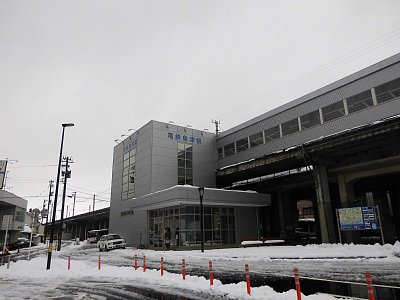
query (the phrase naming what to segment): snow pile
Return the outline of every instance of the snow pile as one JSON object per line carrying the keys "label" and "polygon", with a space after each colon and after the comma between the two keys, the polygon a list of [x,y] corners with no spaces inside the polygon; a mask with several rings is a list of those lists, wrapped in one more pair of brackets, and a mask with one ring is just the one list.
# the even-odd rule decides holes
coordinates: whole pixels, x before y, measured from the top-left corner
{"label": "snow pile", "polygon": [[[218,280],[214,280],[214,285],[210,286],[208,279],[203,277],[186,275],[186,280],[183,280],[181,275],[164,271],[164,276],[160,276],[160,270],[148,269],[144,272],[140,266],[136,271],[131,267],[122,267],[103,265],[99,271],[97,263],[83,260],[71,262],[71,269],[67,271],[67,259],[53,258],[50,270],[44,270],[47,262],[47,258],[43,256],[27,261],[19,261],[11,265],[9,270],[4,266],[0,267],[0,277],[7,277],[7,279],[17,281],[22,279],[40,283],[41,282],[57,282],[68,281],[68,279],[79,279],[85,282],[85,278],[96,278],[96,280],[107,281],[118,279],[118,282],[136,283],[137,285],[157,287],[172,287],[177,286],[181,289],[200,292],[211,295],[233,299],[252,299],[291,300],[296,299],[296,293],[294,289],[283,293],[278,293],[268,286],[256,287],[251,289],[251,296],[247,295],[246,283],[242,282],[235,284],[223,284]],[[302,296],[306,300],[332,300],[337,298],[326,295],[317,294],[319,295]],[[22,286],[20,291],[19,289],[13,291],[15,298],[24,298]],[[0,291],[0,298],[9,296],[10,291]]]}

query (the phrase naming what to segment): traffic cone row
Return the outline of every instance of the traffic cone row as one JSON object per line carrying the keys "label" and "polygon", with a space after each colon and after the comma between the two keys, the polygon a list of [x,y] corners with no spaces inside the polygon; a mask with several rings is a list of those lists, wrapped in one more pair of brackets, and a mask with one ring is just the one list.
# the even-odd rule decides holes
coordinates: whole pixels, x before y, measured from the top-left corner
{"label": "traffic cone row", "polygon": [[[299,271],[297,267],[294,270],[294,275],[297,300],[301,300],[302,298],[300,280]],[[369,300],[375,300],[374,291],[372,283],[372,275],[368,274],[365,274],[368,293]],[[245,265],[246,286],[247,294],[251,296],[251,289],[249,267],[247,261]],[[213,286],[213,282],[214,276],[213,278],[212,260],[209,260],[209,274],[210,286]],[[186,260],[182,258],[182,279],[185,280],[186,276]],[[165,258],[161,257],[161,262],[160,273],[162,277],[164,274],[164,259]],[[143,256],[143,272],[146,272],[146,256]],[[134,260],[134,267],[136,271],[138,267],[137,255],[135,255]],[[98,259],[98,270],[102,269],[101,268],[101,257],[99,254]],[[68,270],[70,270],[71,264],[71,256],[68,256]]]}

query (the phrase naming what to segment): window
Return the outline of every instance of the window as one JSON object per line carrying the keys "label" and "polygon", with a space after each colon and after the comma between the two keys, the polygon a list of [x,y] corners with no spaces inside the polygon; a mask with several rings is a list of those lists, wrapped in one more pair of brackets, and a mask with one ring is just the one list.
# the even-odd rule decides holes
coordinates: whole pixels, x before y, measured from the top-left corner
{"label": "window", "polygon": [[372,95],[370,90],[363,92],[351,97],[347,99],[347,105],[349,114],[366,108],[369,107],[373,106],[373,102]]}
{"label": "window", "polygon": [[178,185],[192,185],[193,183],[193,173],[192,164],[193,166],[192,160],[193,146],[190,144],[179,142],[178,143]]}
{"label": "window", "polygon": [[299,131],[298,120],[297,118],[296,118],[292,120],[284,123],[282,125],[282,136],[286,136],[290,134],[295,133]]}
{"label": "window", "polygon": [[231,155],[235,154],[235,148],[234,143],[230,143],[230,144],[224,146],[224,151],[225,157],[231,156]]}
{"label": "window", "polygon": [[24,222],[25,220],[25,209],[17,207],[16,206],[15,217],[15,221]]}
{"label": "window", "polygon": [[123,171],[122,184],[123,182],[121,199],[124,200],[135,197],[134,196],[135,185],[136,165],[136,148],[129,151],[124,154],[123,169]]}
{"label": "window", "polygon": [[264,131],[265,137],[265,142],[268,142],[273,140],[281,138],[280,137],[280,130],[279,125],[274,127],[273,127]]}
{"label": "window", "polygon": [[301,128],[304,129],[310,128],[321,124],[319,110],[317,110],[312,112],[311,112],[300,117],[301,123]]}
{"label": "window", "polygon": [[375,90],[376,95],[378,104],[400,97],[400,78],[394,80],[376,87]]}
{"label": "window", "polygon": [[223,148],[221,147],[219,148],[218,149],[218,159],[222,159],[223,157]]}
{"label": "window", "polygon": [[263,134],[264,133],[260,132],[255,134],[249,137],[250,141],[250,146],[251,148],[255,147],[264,143]]}
{"label": "window", "polygon": [[246,136],[246,138],[236,141],[236,146],[237,152],[240,152],[248,149],[249,148],[248,145],[248,139]]}
{"label": "window", "polygon": [[342,100],[338,102],[337,102],[322,108],[322,110],[323,122],[327,122],[345,116],[345,111],[343,102]]}

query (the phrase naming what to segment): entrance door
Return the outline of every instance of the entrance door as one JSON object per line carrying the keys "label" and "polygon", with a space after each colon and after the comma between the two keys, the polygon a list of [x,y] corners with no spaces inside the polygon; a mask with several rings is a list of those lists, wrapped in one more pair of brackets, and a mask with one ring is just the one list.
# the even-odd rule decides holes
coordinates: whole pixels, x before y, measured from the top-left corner
{"label": "entrance door", "polygon": [[161,216],[160,218],[156,218],[154,219],[153,230],[153,243],[154,247],[158,248],[162,248],[163,246],[163,234],[164,230],[163,219]]}

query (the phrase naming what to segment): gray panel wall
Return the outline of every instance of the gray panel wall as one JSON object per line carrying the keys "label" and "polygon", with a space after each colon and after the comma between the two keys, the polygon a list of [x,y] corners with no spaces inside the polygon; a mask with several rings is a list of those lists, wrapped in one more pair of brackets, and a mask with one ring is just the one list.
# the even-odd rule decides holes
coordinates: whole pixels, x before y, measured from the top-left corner
{"label": "gray panel wall", "polygon": [[239,207],[235,207],[236,221],[236,230],[237,244],[244,240],[255,240],[258,238],[257,231],[257,220],[256,213],[257,209],[255,208]]}
{"label": "gray panel wall", "polygon": [[[222,133],[218,136],[217,143],[218,148],[233,142],[303,115],[310,112],[352,96],[397,78],[400,76],[400,63],[398,62],[369,74],[362,72],[364,76],[358,79],[350,76],[354,80],[344,85],[333,90],[327,91],[314,98],[307,96],[302,97],[303,102],[299,104],[299,99],[294,100],[295,105],[266,118],[265,119],[255,118],[253,123],[250,121],[246,122],[246,126],[240,125],[226,133]],[[234,164],[290,147],[325,136],[395,115],[400,113],[400,107],[399,100],[392,101],[380,104],[332,121],[299,132],[236,154],[222,159],[218,161],[218,168]]]}
{"label": "gray panel wall", "polygon": [[176,133],[187,136],[201,139],[201,144],[193,143],[193,176],[194,180],[193,185],[198,186],[215,187],[215,175],[216,159],[215,136],[214,134],[189,128],[153,121],[153,141],[152,170],[152,187],[151,192],[153,192],[168,188],[177,184],[177,173],[178,169],[177,150],[177,139],[168,139],[168,133]]}

